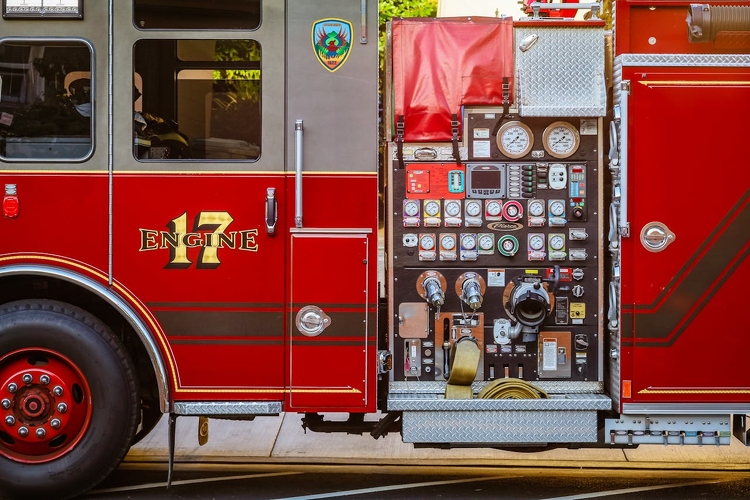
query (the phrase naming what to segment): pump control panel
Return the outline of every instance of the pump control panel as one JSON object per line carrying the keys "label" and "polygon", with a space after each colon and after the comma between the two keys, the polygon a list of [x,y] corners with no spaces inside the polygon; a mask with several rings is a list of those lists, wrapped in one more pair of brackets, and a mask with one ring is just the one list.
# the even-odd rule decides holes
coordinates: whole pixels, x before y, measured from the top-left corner
{"label": "pump control panel", "polygon": [[[601,188],[601,122],[596,118],[525,118],[493,110],[469,109],[464,115],[466,161],[440,161],[409,158],[401,164],[394,149],[388,172],[393,208],[389,218],[390,292],[394,305],[391,333],[394,357],[394,380],[448,380],[452,348],[461,337],[471,336],[482,352],[476,380],[515,377],[527,380],[602,381],[602,346],[598,312],[601,308],[601,220],[597,202]],[[429,313],[407,318],[400,313],[409,310],[422,303]]]}

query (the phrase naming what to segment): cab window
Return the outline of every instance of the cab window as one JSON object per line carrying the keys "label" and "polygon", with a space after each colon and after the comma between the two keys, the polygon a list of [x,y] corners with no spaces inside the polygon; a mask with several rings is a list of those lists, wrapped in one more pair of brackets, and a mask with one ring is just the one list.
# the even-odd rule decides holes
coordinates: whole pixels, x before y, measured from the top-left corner
{"label": "cab window", "polygon": [[92,57],[89,45],[76,41],[40,41],[6,40],[0,43],[0,158],[11,161],[36,160],[83,160],[92,153],[92,119],[93,111],[92,93]]}
{"label": "cab window", "polygon": [[141,29],[159,29],[250,30],[258,28],[260,21],[261,0],[134,0],[134,24]]}
{"label": "cab window", "polygon": [[183,40],[147,39],[136,41],[133,84],[135,155],[138,160],[212,160],[245,161],[259,159],[261,140],[261,50],[258,42],[243,39]]}

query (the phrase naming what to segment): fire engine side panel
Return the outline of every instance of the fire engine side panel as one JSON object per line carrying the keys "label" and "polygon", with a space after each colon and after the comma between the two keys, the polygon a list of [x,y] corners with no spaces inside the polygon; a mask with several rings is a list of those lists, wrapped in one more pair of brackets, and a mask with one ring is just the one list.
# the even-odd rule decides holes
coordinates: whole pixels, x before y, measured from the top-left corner
{"label": "fire engine side panel", "polygon": [[730,62],[721,56],[672,56],[659,58],[659,66],[647,65],[656,59],[644,56],[638,65],[636,55],[623,70],[623,80],[631,82],[628,112],[629,156],[628,196],[630,237],[622,238],[622,377],[632,389],[631,398],[623,394],[622,406],[652,403],[725,403],[748,402],[750,387],[744,368],[746,346],[742,299],[749,275],[747,228],[750,223],[750,184],[743,173],[750,163],[736,146],[750,110],[750,65],[738,66],[736,57]]}
{"label": "fire engine side panel", "polygon": [[[8,185],[15,185],[18,204],[18,216],[12,218],[0,217],[0,255],[17,254],[1,263],[16,263],[20,258],[51,266],[81,265],[106,274],[107,266],[107,120],[101,118],[107,115],[107,27],[108,5],[98,3],[88,6],[83,20],[25,20],[5,19],[0,21],[2,37],[0,41],[6,54],[2,64],[3,86],[0,157],[0,198],[6,194]],[[56,68],[53,77],[61,82],[67,69],[54,65],[57,61],[44,53],[53,43],[52,35],[56,41],[65,39],[91,53],[90,68],[93,72],[90,91],[95,99],[90,148],[88,140],[65,131],[71,116],[64,113],[70,108],[70,96],[56,96],[55,107],[44,108],[47,120],[36,120],[35,114],[42,109],[30,88],[18,84],[29,79],[35,80],[34,90],[44,89],[45,81],[30,62],[24,63],[9,47],[22,38],[33,44],[34,57]],[[50,156],[65,156],[66,146],[72,147],[72,160],[51,161]],[[89,121],[78,115],[78,124]],[[56,131],[69,137],[54,137]],[[25,97],[20,94],[21,89],[26,89]],[[82,140],[86,147],[77,147]]]}

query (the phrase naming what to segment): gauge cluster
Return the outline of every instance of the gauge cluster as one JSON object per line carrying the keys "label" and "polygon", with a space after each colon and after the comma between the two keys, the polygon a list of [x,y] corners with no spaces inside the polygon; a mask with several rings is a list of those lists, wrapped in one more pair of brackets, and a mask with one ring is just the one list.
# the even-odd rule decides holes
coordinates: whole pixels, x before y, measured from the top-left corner
{"label": "gauge cluster", "polygon": [[450,370],[450,351],[462,336],[473,336],[482,351],[477,381],[509,376],[530,380],[601,381],[600,311],[602,307],[601,222],[597,201],[601,189],[601,123],[597,118],[523,117],[490,109],[467,109],[464,116],[463,161],[406,159],[402,169],[397,161],[391,161],[389,186],[393,209],[389,220],[390,292],[393,302],[394,380],[446,380]]}

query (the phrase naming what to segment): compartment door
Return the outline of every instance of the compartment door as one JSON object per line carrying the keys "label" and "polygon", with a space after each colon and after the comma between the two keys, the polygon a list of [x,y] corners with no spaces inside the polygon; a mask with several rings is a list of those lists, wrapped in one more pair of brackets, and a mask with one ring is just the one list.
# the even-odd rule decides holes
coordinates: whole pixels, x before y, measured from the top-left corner
{"label": "compartment door", "polygon": [[368,329],[374,328],[373,317],[368,316],[368,233],[328,233],[312,231],[293,233],[291,240],[291,306],[288,320],[290,355],[290,398],[287,409],[297,411],[305,409],[347,411],[361,411],[367,404],[366,388],[368,349],[367,337]]}
{"label": "compartment door", "polygon": [[632,398],[623,402],[705,403],[747,401],[750,390],[745,368],[747,355],[746,299],[750,273],[748,228],[750,224],[750,163],[744,145],[750,106],[749,68],[700,69],[634,68],[624,74],[631,83],[629,114],[629,211],[631,236],[623,239],[623,354],[632,353]]}

